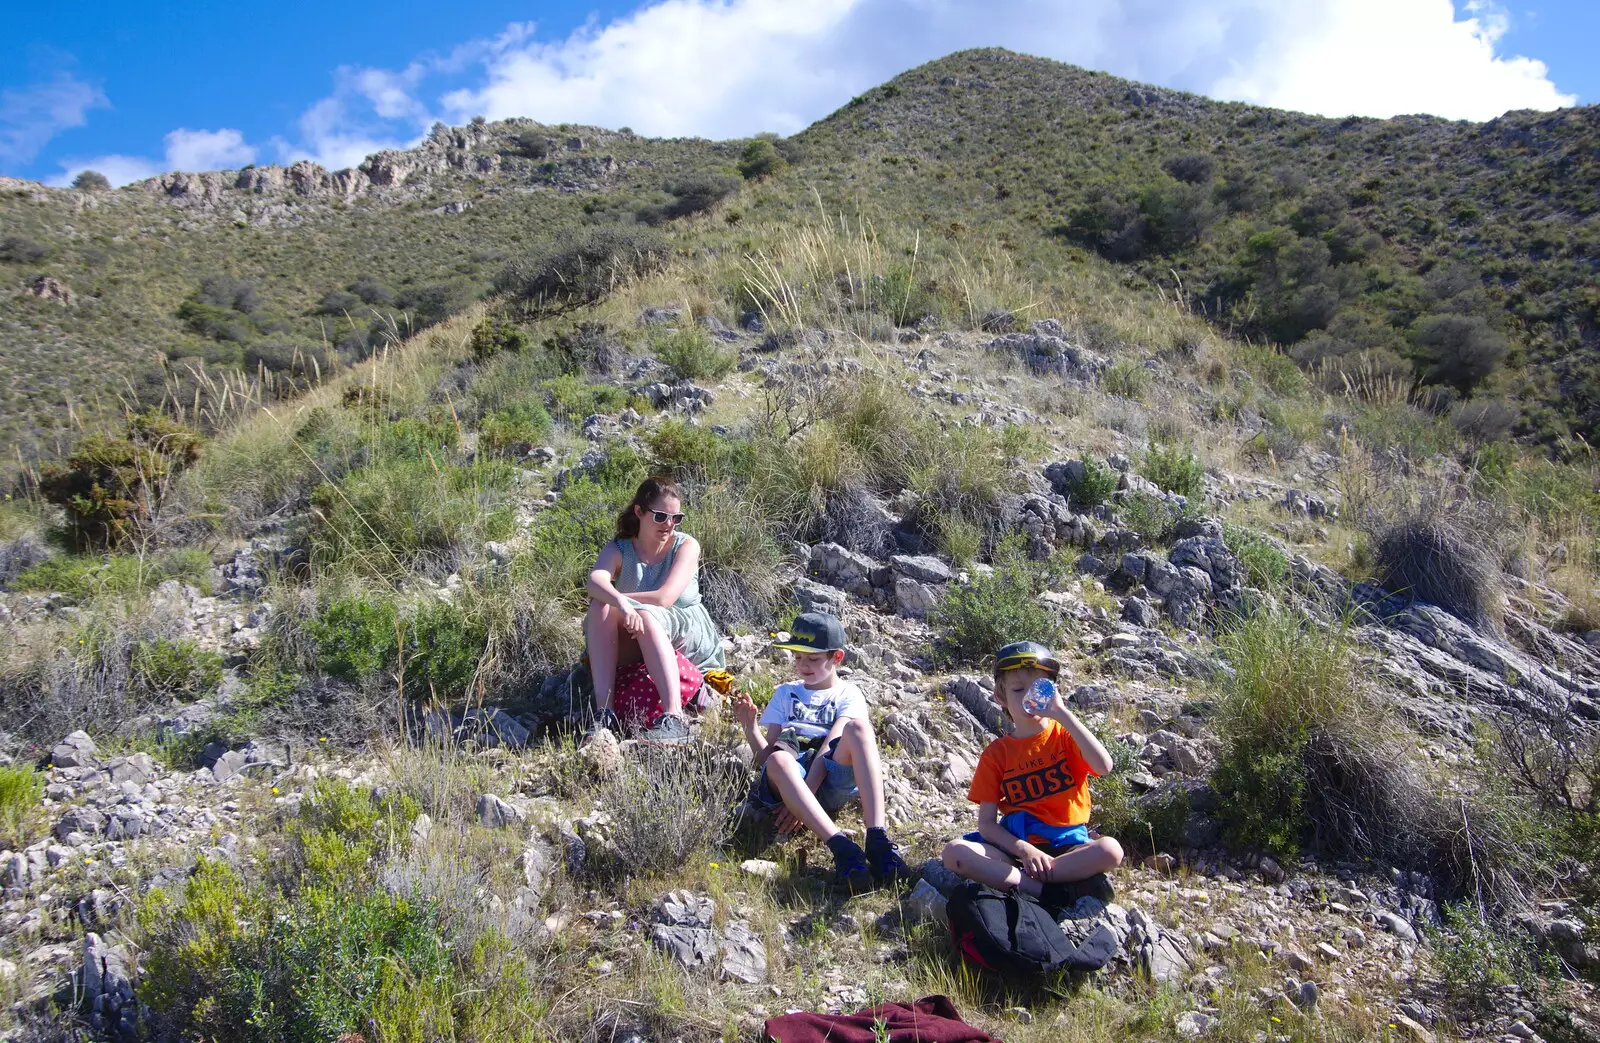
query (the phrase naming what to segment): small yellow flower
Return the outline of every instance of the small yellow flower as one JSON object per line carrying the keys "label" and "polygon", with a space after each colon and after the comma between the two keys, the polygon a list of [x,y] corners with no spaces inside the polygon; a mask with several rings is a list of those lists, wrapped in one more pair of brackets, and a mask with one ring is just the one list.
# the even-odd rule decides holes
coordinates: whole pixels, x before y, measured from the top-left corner
{"label": "small yellow flower", "polygon": [[323,742],[324,743],[328,741],[326,737],[319,737],[319,742]]}
{"label": "small yellow flower", "polygon": [[279,794],[280,791],[278,787],[271,787],[271,793],[275,795]]}
{"label": "small yellow flower", "polygon": [[1278,1016],[1271,1016],[1270,1020],[1275,1023],[1279,1023],[1281,1020]]}

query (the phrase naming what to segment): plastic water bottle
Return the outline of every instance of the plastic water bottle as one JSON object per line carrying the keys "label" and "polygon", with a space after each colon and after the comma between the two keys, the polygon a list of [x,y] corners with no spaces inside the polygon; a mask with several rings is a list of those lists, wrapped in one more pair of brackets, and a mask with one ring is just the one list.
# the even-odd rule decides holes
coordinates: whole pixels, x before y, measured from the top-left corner
{"label": "plastic water bottle", "polygon": [[1023,700],[1023,708],[1028,714],[1042,716],[1046,711],[1056,695],[1056,686],[1049,678],[1039,678],[1031,684]]}

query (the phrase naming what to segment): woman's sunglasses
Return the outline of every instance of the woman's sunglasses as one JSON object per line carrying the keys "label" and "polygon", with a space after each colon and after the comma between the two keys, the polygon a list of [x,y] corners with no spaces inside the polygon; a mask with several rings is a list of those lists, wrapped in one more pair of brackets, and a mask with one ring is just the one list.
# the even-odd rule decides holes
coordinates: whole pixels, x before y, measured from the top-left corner
{"label": "woman's sunglasses", "polygon": [[649,513],[657,524],[667,524],[669,521],[675,525],[681,524],[685,519],[685,515],[681,513],[670,514],[666,512],[657,510],[650,510]]}

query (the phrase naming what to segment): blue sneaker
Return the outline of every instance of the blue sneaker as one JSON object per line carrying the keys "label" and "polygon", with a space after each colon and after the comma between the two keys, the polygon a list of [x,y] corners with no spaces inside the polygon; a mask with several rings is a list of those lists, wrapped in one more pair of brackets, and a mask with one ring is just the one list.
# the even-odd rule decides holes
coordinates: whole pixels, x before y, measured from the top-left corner
{"label": "blue sneaker", "polygon": [[837,883],[848,890],[851,895],[863,894],[874,890],[874,879],[868,865],[865,853],[861,847],[841,833],[828,843],[833,853],[836,867],[835,878]]}
{"label": "blue sneaker", "polygon": [[900,856],[898,848],[881,830],[868,829],[865,855],[874,881],[880,886],[894,886],[914,878],[918,875]]}

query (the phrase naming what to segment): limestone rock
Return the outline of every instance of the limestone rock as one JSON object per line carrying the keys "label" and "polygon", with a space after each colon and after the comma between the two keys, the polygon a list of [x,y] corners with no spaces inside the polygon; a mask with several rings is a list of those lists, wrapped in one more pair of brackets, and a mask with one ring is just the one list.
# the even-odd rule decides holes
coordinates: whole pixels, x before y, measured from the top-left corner
{"label": "limestone rock", "polygon": [[62,768],[81,767],[95,767],[98,763],[96,758],[97,748],[92,738],[85,731],[79,730],[69,734],[52,749],[51,762],[53,766]]}
{"label": "limestone rock", "polygon": [[497,795],[485,793],[478,797],[476,805],[476,813],[481,825],[494,829],[503,829],[518,825],[524,820],[525,814],[522,810],[508,803]]}

